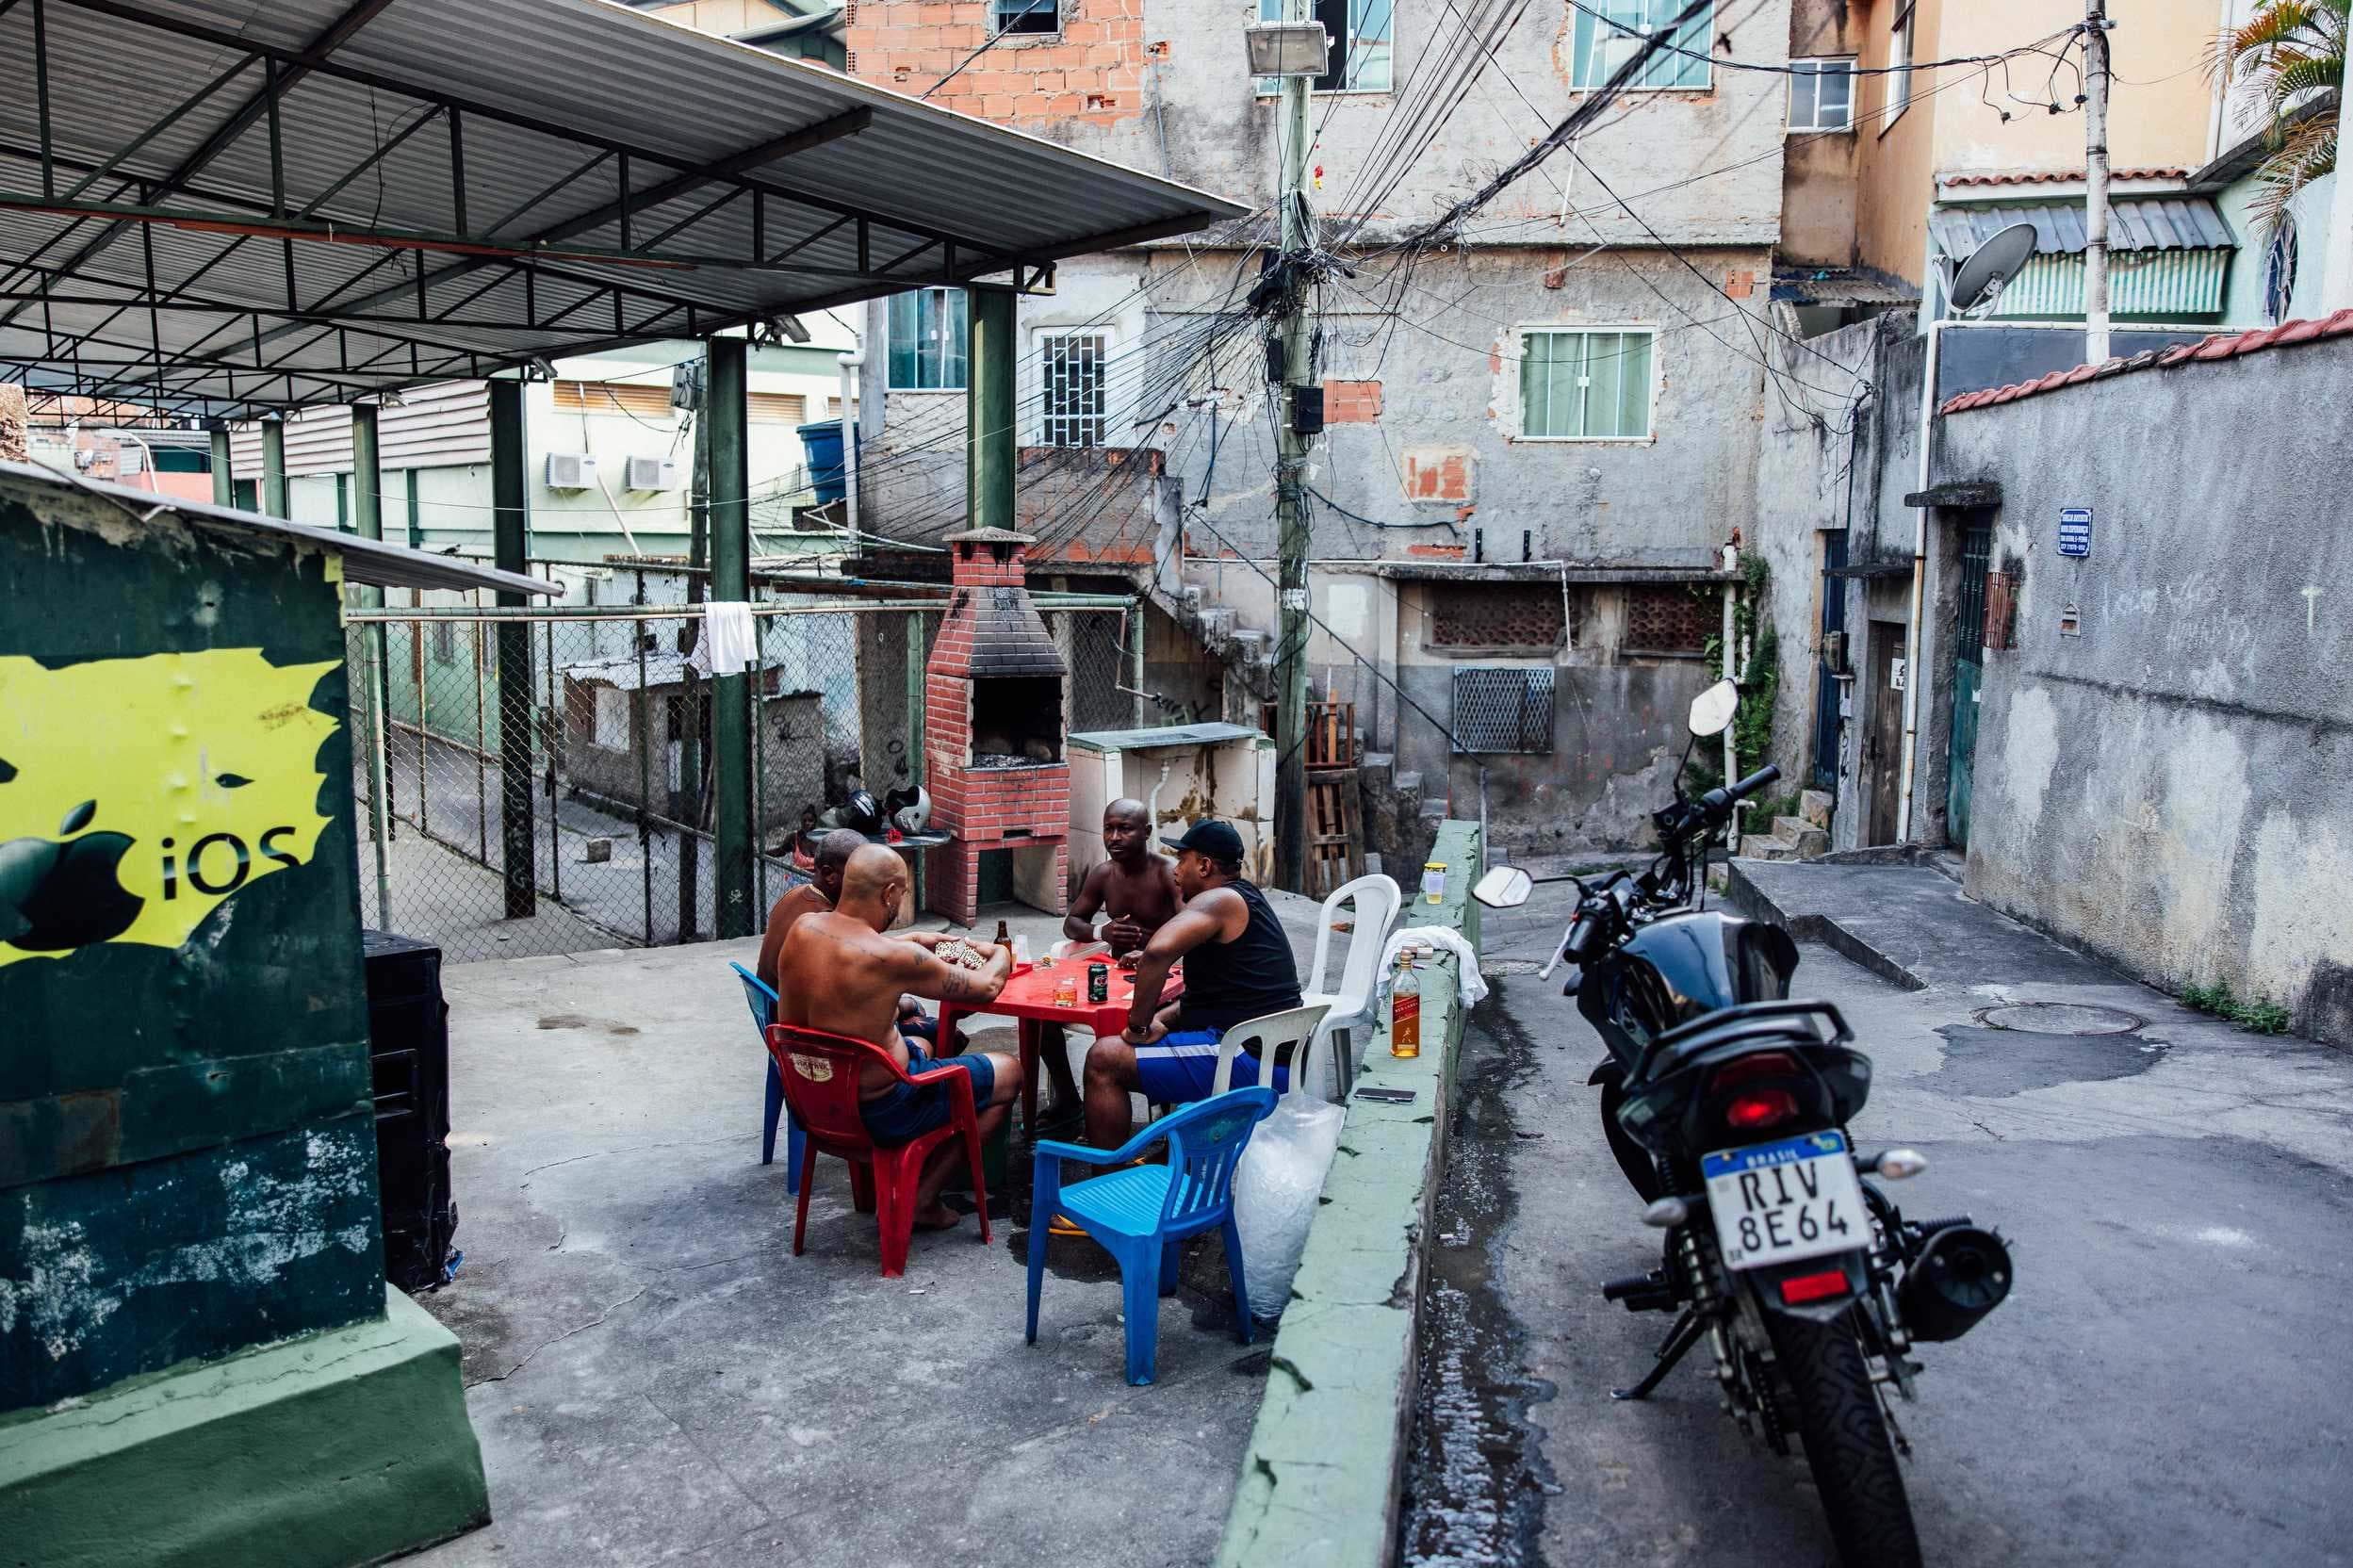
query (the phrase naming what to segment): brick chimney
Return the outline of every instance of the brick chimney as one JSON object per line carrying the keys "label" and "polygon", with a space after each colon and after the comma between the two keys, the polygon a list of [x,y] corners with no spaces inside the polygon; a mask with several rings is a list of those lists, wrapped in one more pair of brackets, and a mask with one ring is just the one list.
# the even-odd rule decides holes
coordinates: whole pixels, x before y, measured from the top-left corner
{"label": "brick chimney", "polygon": [[950,607],[926,667],[926,774],[935,826],[954,835],[954,842],[928,852],[928,899],[933,910],[967,926],[977,917],[981,855],[1001,852],[1014,854],[1012,884],[1017,897],[1054,914],[1065,909],[1070,779],[1064,746],[1067,667],[1025,587],[1025,555],[1032,537],[1003,529],[978,528],[949,534],[953,591]]}

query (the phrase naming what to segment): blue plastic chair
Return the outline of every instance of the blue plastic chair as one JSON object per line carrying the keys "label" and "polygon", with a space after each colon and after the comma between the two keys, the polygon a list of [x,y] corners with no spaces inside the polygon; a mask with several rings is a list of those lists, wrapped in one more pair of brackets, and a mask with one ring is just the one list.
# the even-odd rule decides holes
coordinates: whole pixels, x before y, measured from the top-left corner
{"label": "blue plastic chair", "polygon": [[[776,1063],[766,1048],[766,1031],[774,1024],[776,993],[741,964],[729,964],[743,982],[748,1004],[761,1038],[763,1055],[767,1061],[766,1090],[761,1140],[761,1165],[772,1165],[779,1119],[784,1109],[783,1086]],[[796,1118],[789,1122],[787,1190],[789,1196],[798,1194],[805,1134]]]}
{"label": "blue plastic chair", "polygon": [[[1182,1241],[1215,1227],[1221,1230],[1242,1344],[1250,1344],[1253,1333],[1233,1201],[1234,1172],[1253,1128],[1274,1109],[1278,1096],[1267,1086],[1250,1086],[1195,1103],[1150,1125],[1119,1150],[1108,1152],[1051,1140],[1037,1143],[1028,1266],[1026,1342],[1036,1344],[1050,1217],[1060,1212],[1113,1254],[1121,1270],[1125,1319],[1127,1380],[1135,1386],[1155,1381],[1159,1297],[1176,1292]],[[1061,1160],[1120,1168],[1065,1188],[1060,1180]],[[1146,1151],[1164,1142],[1169,1147],[1167,1165],[1132,1165]]]}

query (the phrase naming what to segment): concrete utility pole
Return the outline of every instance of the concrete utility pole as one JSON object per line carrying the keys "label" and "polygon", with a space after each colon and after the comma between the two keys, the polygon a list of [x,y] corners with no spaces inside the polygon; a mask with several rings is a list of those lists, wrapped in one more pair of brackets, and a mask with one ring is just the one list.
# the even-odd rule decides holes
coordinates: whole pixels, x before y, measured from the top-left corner
{"label": "concrete utility pole", "polygon": [[2096,365],[2110,359],[2108,285],[2109,153],[2107,142],[2108,101],[2111,64],[2104,0],[2087,0],[2083,66],[2086,123],[2086,186],[2084,303],[2086,319],[2085,362]]}
{"label": "concrete utility pole", "polygon": [[[1305,762],[1309,599],[1307,566],[1311,526],[1303,480],[1308,438],[1298,430],[1297,391],[1313,372],[1303,270],[1298,264],[1314,245],[1305,190],[1309,136],[1309,97],[1314,78],[1299,74],[1282,76],[1283,152],[1280,236],[1283,262],[1291,265],[1280,330],[1283,368],[1276,476],[1279,560],[1277,674],[1278,678],[1275,881],[1283,890],[1304,891],[1304,847],[1307,783]],[[1309,0],[1286,0],[1285,21],[1301,24],[1315,20]]]}

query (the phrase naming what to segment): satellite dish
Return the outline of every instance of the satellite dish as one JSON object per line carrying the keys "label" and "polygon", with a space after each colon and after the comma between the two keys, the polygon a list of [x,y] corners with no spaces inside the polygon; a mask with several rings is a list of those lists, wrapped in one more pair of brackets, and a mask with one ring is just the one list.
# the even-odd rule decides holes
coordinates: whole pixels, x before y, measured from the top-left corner
{"label": "satellite dish", "polygon": [[2021,222],[2006,227],[1980,245],[1968,258],[1950,270],[1946,292],[1953,311],[1962,315],[1992,302],[2035,251],[2037,234],[2032,223]]}

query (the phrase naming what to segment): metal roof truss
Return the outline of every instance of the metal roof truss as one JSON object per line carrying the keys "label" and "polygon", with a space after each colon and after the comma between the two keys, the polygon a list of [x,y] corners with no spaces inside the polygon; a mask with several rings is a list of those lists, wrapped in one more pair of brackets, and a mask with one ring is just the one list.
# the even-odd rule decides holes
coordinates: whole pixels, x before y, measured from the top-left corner
{"label": "metal roof truss", "polygon": [[[556,123],[508,101],[485,101],[352,62],[350,48],[395,0],[355,0],[299,47],[205,22],[204,7],[99,0],[0,0],[0,371],[35,391],[143,401],[169,415],[243,417],[266,408],[347,402],[421,382],[473,377],[626,341],[694,336],[909,288],[1046,269],[1056,256],[1182,232],[1236,209],[1218,202],[1060,246],[1023,252],[846,198],[844,179],[795,178],[795,157],[868,132],[877,117],[871,101],[701,162],[644,141]],[[961,136],[961,127],[923,122],[916,132]]]}

